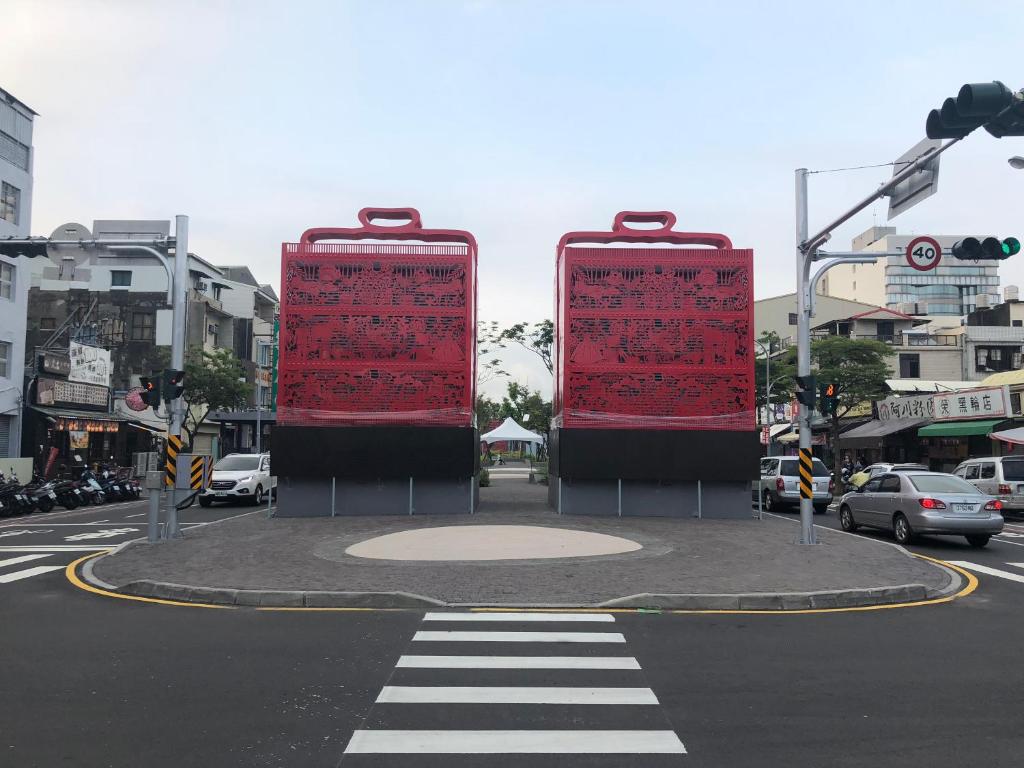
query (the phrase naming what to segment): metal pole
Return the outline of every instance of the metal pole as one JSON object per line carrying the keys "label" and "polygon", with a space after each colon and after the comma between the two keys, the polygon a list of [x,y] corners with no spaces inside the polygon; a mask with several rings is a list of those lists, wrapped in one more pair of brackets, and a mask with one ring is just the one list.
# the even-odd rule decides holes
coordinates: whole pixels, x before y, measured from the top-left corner
{"label": "metal pole", "polygon": [[[796,169],[796,236],[798,324],[797,334],[798,338],[797,375],[810,376],[810,319],[809,274],[813,251],[806,253],[800,248],[807,241],[808,221],[807,168]],[[813,498],[805,498],[805,494],[801,492],[800,507],[800,544],[816,544],[813,522]],[[801,456],[811,451],[810,409],[801,403],[798,417],[799,445]]]}
{"label": "metal pole", "polygon": [[697,509],[698,513],[697,515],[698,519],[702,519],[702,484],[701,480],[697,480],[697,497],[698,507]]}
{"label": "metal pole", "polygon": [[772,456],[772,430],[773,420],[770,400],[771,390],[770,367],[771,341],[769,340],[768,350],[766,354],[766,362],[765,366],[766,370],[765,394],[766,396],[766,423],[768,427],[768,435],[766,445],[766,456]]}
{"label": "metal pole", "polygon": [[414,489],[414,482],[413,477],[410,476],[409,481],[409,514],[411,517],[414,513],[413,499]]}
{"label": "metal pole", "polygon": [[[171,367],[176,370],[184,370],[187,311],[188,277],[188,216],[178,215],[175,220],[175,250],[172,313],[172,334]],[[176,398],[169,403],[170,418],[169,433],[180,438],[184,419],[184,404],[181,398]],[[182,492],[175,488],[170,495],[170,504],[168,508],[166,538],[174,538],[180,536],[177,517],[176,504]]]}
{"label": "metal pole", "polygon": [[149,543],[155,543],[159,541],[159,510],[161,495],[161,491],[157,489],[149,490],[147,524],[148,522],[147,539]]}
{"label": "metal pole", "polygon": [[256,454],[261,454],[261,411],[259,403],[256,404],[256,439],[255,443],[256,449]]}

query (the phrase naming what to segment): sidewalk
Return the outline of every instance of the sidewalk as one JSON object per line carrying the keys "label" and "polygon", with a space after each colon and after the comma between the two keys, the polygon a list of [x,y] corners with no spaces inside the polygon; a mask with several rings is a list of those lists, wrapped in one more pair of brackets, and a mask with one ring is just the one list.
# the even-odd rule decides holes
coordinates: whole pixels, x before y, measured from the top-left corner
{"label": "sidewalk", "polygon": [[[156,545],[138,544],[97,561],[86,576],[126,593],[164,598],[245,605],[414,607],[445,605],[561,607],[610,606],[692,609],[789,609],[850,606],[913,601],[955,592],[961,584],[956,573],[910,556],[893,545],[819,528],[820,546],[795,546],[799,526],[789,520],[698,520],[671,518],[560,518],[544,506],[546,488],[510,477],[481,490],[480,513],[473,515],[406,517],[288,518],[267,520],[260,512],[192,530],[182,540]],[[410,532],[397,537],[405,548],[422,546],[413,556],[434,557],[438,534],[455,533],[459,542],[473,541],[474,535],[487,532],[480,546],[519,547],[519,534],[533,529],[464,530],[464,526],[539,526],[549,549],[563,540],[609,542],[606,536],[623,537],[632,551],[581,557],[553,557],[546,551],[526,560],[392,560],[357,557],[345,552],[349,547],[382,535]],[[362,546],[361,551],[387,549],[386,541]],[[452,525],[463,530],[415,533]]]}

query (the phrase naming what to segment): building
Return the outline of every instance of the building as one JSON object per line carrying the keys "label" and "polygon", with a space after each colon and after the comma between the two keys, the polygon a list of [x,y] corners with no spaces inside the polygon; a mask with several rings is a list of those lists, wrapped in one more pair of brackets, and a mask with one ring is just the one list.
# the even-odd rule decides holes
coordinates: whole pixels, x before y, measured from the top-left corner
{"label": "building", "polygon": [[[781,341],[783,347],[796,345],[797,323],[797,297],[796,292],[754,301],[755,339],[759,339],[766,334],[775,333]],[[812,320],[812,326],[821,325],[879,309],[877,305],[820,295],[815,297],[815,314]]]}
{"label": "building", "polygon": [[[150,410],[132,411],[126,404],[125,395],[139,384],[139,378],[168,367],[172,329],[172,313],[168,301],[168,273],[163,264],[142,252],[65,246],[51,250],[50,257],[23,261],[31,275],[27,336],[27,356],[33,376],[26,396],[35,417],[34,432],[23,440],[24,449],[38,461],[57,448],[57,461],[70,464],[74,457],[72,434],[60,434],[69,423],[85,424],[92,435],[78,438],[79,455],[126,464],[133,452],[159,448],[154,439],[164,434],[166,424]],[[239,349],[253,346],[252,322],[239,324],[225,304],[234,284],[216,266],[194,254],[189,254],[188,269],[190,282],[186,339],[189,349]],[[61,239],[152,239],[170,234],[170,221],[95,220],[91,230],[79,224],[63,225],[54,234]],[[109,351],[109,375],[105,381],[71,386],[62,379],[62,371],[45,370],[47,356],[59,370],[73,342],[94,350]],[[208,418],[193,439],[194,452],[220,456],[220,426]],[[61,400],[38,401],[40,380],[64,393]]]}
{"label": "building", "polygon": [[[24,371],[28,281],[23,264],[19,259],[0,256],[0,458],[20,457],[23,407],[22,394]],[[34,119],[37,113],[4,90],[0,88],[0,237],[25,237],[30,233],[32,203],[34,155],[32,141]]]}
{"label": "building", "polygon": [[[887,307],[909,315],[932,316],[964,316],[979,307],[992,306],[999,302],[998,260],[962,261],[951,258],[944,258],[937,267],[929,271],[921,271],[910,266],[904,255],[906,247],[915,235],[897,235],[894,227],[873,227],[853,239],[852,250],[867,254],[879,252],[898,254],[880,257],[875,264],[847,264],[833,267],[822,279],[818,288],[823,295]],[[935,236],[944,250],[966,236]]]}

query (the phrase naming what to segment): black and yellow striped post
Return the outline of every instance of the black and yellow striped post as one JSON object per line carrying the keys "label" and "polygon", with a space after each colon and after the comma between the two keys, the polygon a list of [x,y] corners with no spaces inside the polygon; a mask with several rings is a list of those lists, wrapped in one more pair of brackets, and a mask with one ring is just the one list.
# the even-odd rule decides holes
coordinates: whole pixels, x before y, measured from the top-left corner
{"label": "black and yellow striped post", "polygon": [[168,435],[165,468],[165,484],[169,487],[173,489],[176,483],[177,463],[177,459],[182,447],[182,440],[180,436],[172,435]]}
{"label": "black and yellow striped post", "polygon": [[813,500],[813,454],[812,449],[805,449],[801,448],[799,452],[799,476],[800,495],[801,499],[809,499]]}
{"label": "black and yellow striped post", "polygon": [[192,456],[191,461],[190,479],[189,486],[191,490],[201,490],[204,486],[204,479],[206,462],[205,461],[206,457],[202,456]]}

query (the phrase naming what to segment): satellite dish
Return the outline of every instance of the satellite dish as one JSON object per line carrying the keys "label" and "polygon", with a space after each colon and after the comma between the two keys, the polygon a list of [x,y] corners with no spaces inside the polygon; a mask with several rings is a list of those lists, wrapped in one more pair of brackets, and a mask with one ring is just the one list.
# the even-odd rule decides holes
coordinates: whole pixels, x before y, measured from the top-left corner
{"label": "satellite dish", "polygon": [[[66,263],[72,263],[76,266],[86,261],[89,255],[85,249],[77,246],[60,246],[50,245],[47,249],[49,259],[59,266]],[[78,240],[87,240],[92,239],[92,234],[88,228],[81,224],[75,223],[67,223],[56,228],[50,235],[50,239],[59,241]]]}

